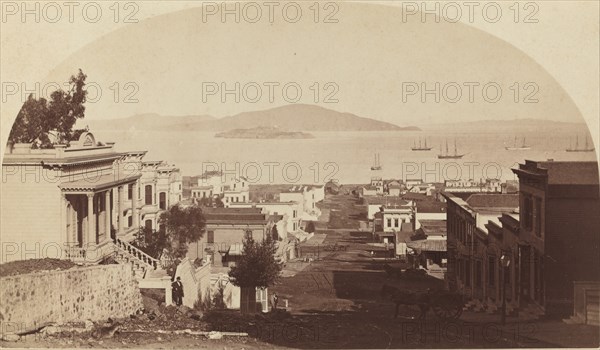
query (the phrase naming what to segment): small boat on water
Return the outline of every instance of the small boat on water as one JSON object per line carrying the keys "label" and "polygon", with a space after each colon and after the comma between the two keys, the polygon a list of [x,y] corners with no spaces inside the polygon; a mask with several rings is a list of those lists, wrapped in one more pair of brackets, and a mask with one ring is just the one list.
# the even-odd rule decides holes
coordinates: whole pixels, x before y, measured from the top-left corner
{"label": "small boat on water", "polygon": [[427,146],[427,140],[425,137],[424,144],[425,145],[422,145],[421,138],[419,138],[419,143],[418,148],[415,141],[413,141],[413,147],[410,149],[413,151],[429,151],[433,148]]}
{"label": "small boat on water", "polygon": [[592,145],[592,147],[589,146],[588,137],[586,136],[584,148],[579,148],[578,141],[578,136],[576,136],[576,138],[575,147],[574,148],[571,143],[570,145],[571,146],[565,150],[568,152],[591,152],[595,150],[595,149]]}
{"label": "small boat on water", "polygon": [[380,154],[376,153],[375,156],[374,164],[371,166],[371,170],[381,170],[382,168],[380,161],[379,155]]}
{"label": "small boat on water", "polygon": [[466,154],[460,154],[457,152],[456,139],[454,142],[454,154],[450,154],[448,150],[448,142],[446,139],[446,146],[445,153],[446,154],[442,153],[441,144],[440,147],[440,154],[438,154],[437,158],[440,159],[460,159]]}
{"label": "small boat on water", "polygon": [[525,137],[523,137],[521,145],[517,145],[517,137],[515,136],[514,142],[513,146],[505,146],[505,149],[510,151],[521,150],[527,150],[531,149],[531,146],[527,145],[525,141]]}

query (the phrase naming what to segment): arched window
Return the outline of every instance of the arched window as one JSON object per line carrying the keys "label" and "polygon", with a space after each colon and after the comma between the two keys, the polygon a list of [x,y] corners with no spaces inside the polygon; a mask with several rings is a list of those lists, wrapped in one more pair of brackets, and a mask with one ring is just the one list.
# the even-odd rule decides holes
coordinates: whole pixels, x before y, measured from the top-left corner
{"label": "arched window", "polygon": [[166,200],[166,193],[164,192],[160,192],[159,197],[159,208],[162,210],[166,210],[166,205],[167,207]]}
{"label": "arched window", "polygon": [[145,188],[145,204],[148,205],[152,205],[152,185],[146,185]]}

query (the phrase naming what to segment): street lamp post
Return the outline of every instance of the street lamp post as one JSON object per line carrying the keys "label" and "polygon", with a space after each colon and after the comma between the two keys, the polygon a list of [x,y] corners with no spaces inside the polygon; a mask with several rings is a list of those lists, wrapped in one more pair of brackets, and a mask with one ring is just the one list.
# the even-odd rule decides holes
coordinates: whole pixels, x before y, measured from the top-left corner
{"label": "street lamp post", "polygon": [[506,254],[508,253],[503,253],[503,254],[500,259],[501,264],[502,268],[502,293],[501,320],[501,324],[505,326],[506,318],[506,270],[510,265],[511,260],[510,255]]}

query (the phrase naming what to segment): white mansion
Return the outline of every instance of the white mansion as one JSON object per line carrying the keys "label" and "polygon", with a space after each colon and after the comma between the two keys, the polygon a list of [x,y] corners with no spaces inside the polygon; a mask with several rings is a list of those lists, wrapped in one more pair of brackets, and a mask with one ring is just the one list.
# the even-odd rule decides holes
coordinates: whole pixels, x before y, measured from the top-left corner
{"label": "white mansion", "polygon": [[182,188],[180,170],[163,162],[142,161],[147,151],[121,153],[114,150],[114,144],[97,142],[92,133],[84,132],[78,140],[65,144],[56,144],[50,149],[36,149],[30,144],[18,143],[7,147],[2,164],[0,240],[2,245],[1,263],[10,261],[37,258],[67,258],[79,262],[94,263],[100,261],[108,254],[120,250],[134,254],[145,263],[153,265],[158,263],[129,244],[141,225],[158,230],[159,213],[181,200]]}

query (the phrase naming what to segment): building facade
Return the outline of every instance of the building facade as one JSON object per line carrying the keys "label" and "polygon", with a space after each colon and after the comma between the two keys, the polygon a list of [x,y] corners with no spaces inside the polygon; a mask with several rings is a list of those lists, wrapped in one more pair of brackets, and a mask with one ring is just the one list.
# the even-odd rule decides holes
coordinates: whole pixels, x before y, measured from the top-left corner
{"label": "building facade", "polygon": [[[116,152],[113,143],[102,143],[97,141],[91,132],[84,132],[77,141],[72,141],[68,144],[56,144],[51,149],[34,149],[31,144],[14,144],[7,147],[2,166],[2,201],[1,224],[3,251],[2,262],[36,258],[53,257],[89,263],[99,262],[108,254],[115,252],[113,244],[118,239],[123,242],[131,241],[138,230],[144,217],[143,199],[139,190],[146,179],[141,160],[146,152]],[[172,194],[167,184],[166,200],[178,198],[179,194]],[[155,190],[151,198],[155,200]]]}

